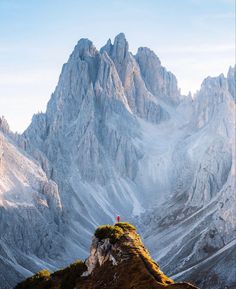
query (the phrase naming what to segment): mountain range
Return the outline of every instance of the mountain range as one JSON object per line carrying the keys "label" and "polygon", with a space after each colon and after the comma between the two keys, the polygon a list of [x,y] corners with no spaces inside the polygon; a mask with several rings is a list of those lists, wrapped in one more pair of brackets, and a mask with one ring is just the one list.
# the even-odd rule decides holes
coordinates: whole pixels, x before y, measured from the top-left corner
{"label": "mountain range", "polygon": [[63,65],[58,84],[48,103],[46,112],[34,115],[31,123],[22,135],[14,134],[10,131],[5,118],[0,119],[0,265],[1,289],[8,289],[24,278],[43,268],[55,270],[68,264],[76,258],[84,258],[88,254],[91,236],[97,226],[104,223],[113,223],[116,215],[135,224],[142,236],[153,258],[159,262],[165,274],[176,280],[188,280],[205,289],[236,288],[236,282],[236,186],[235,153],[236,67],[230,67],[227,77],[222,74],[217,77],[206,77],[196,95],[182,96],[175,76],[164,68],[155,53],[148,48],[141,47],[134,56],[130,51],[125,35],[118,34],[112,44],[111,39],[98,51],[89,39],[81,39],[75,47],[67,63]]}

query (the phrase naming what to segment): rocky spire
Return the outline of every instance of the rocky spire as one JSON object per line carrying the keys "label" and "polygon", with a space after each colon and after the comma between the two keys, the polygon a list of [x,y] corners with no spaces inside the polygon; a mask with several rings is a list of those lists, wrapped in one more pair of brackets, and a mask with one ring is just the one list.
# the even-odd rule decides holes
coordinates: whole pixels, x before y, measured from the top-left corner
{"label": "rocky spire", "polygon": [[0,118],[0,130],[4,133],[8,134],[10,132],[10,128],[8,123],[4,116],[3,116],[1,117]]}
{"label": "rocky spire", "polygon": [[78,52],[79,57],[93,56],[97,53],[97,49],[96,48],[93,44],[93,42],[86,38],[81,38],[83,39],[80,39],[75,47],[74,52],[75,53],[77,54]]}
{"label": "rocky spire", "polygon": [[228,71],[227,77],[228,87],[230,92],[233,97],[233,98],[236,103],[236,65],[233,67],[230,66],[230,67]]}
{"label": "rocky spire", "polygon": [[168,72],[165,68],[161,66],[161,62],[154,52],[148,48],[144,47],[140,47],[135,57],[135,58],[138,63],[140,68],[141,74],[149,91],[154,95],[173,104],[178,104],[180,100],[180,93],[177,85],[177,81],[175,76],[170,72]]}
{"label": "rocky spire", "polygon": [[121,65],[128,57],[129,47],[129,46],[124,33],[119,33],[115,38],[113,47],[112,52],[112,57],[116,63]]}
{"label": "rocky spire", "polygon": [[[90,255],[86,262],[79,260],[68,267],[55,273],[51,274],[45,269],[32,277],[19,284],[15,289],[33,289],[36,284],[38,289],[42,289],[50,285],[51,289],[61,288],[61,286],[68,288],[92,289],[101,284],[99,288],[108,289],[114,289],[118,288],[127,289],[133,288],[140,289],[145,288],[162,289],[169,289],[173,288],[180,289],[198,289],[198,288],[186,282],[176,283],[162,272],[159,266],[151,257],[148,251],[144,246],[139,235],[137,233],[135,227],[128,223],[118,223],[113,226],[109,225],[99,227],[95,232],[95,236],[92,243]],[[47,278],[38,278],[44,274]]]}

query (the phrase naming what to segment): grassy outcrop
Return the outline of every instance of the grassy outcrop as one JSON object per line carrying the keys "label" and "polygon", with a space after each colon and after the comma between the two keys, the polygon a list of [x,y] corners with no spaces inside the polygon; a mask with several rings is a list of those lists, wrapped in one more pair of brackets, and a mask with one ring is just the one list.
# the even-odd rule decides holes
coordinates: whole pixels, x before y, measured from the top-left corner
{"label": "grassy outcrop", "polygon": [[125,231],[121,228],[117,226],[108,225],[104,225],[99,227],[98,227],[95,232],[95,237],[99,239],[100,240],[109,238],[111,243],[114,244],[123,236],[124,232]]}
{"label": "grassy outcrop", "polygon": [[117,223],[114,225],[121,228],[125,231],[136,231],[136,227],[131,224],[127,222],[118,222],[120,223]]}
{"label": "grassy outcrop", "polygon": [[60,289],[73,289],[75,286],[78,280],[81,276],[87,269],[86,265],[85,264],[82,260],[77,260],[69,266],[56,272],[51,275],[52,279],[56,281],[56,280],[60,281]]}
{"label": "grassy outcrop", "polygon": [[87,269],[87,268],[84,262],[80,260],[77,260],[69,266],[56,272],[51,274],[48,270],[44,270],[40,271],[34,275],[16,286],[15,289],[51,289],[49,288],[56,289],[73,289],[75,286],[78,280],[81,276]]}
{"label": "grassy outcrop", "polygon": [[[139,289],[199,289],[187,283],[176,283],[161,271],[159,265],[153,260],[148,251],[143,244],[141,238],[137,233],[135,227],[129,223],[125,222],[120,222],[113,225],[106,225],[98,227],[95,233],[95,239],[91,249],[91,254],[86,262],[78,260],[69,266],[56,272],[51,274],[46,270],[41,271],[19,284],[15,289],[106,289],[115,289],[119,288],[126,289],[130,289],[134,288]],[[115,246],[104,246],[104,243],[99,240],[109,239],[111,244],[115,244]],[[91,257],[91,262],[88,261]]]}
{"label": "grassy outcrop", "polygon": [[26,279],[26,280],[15,287],[15,289],[26,289],[30,288],[41,289],[45,289],[50,287],[47,287],[48,282],[50,279],[50,275],[51,275],[49,271],[47,270],[43,270],[36,273],[36,274],[31,277]]}
{"label": "grassy outcrop", "polygon": [[120,222],[113,225],[103,225],[97,228],[94,235],[97,238],[100,240],[109,238],[111,243],[111,244],[115,244],[124,234],[125,233],[131,231],[136,231],[136,229],[134,226],[127,222]]}

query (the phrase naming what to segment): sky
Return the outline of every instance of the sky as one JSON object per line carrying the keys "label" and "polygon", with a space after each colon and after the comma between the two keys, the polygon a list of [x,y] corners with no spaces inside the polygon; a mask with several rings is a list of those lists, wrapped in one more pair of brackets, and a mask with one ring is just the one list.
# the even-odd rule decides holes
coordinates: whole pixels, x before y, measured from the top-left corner
{"label": "sky", "polygon": [[74,47],[80,38],[89,38],[97,48],[103,46],[109,38],[113,39],[119,32],[124,32],[128,41],[131,52],[135,54],[138,47],[143,46],[151,48],[159,57],[163,66],[176,75],[182,93],[194,92],[199,88],[204,78],[208,76],[216,76],[222,73],[227,74],[229,66],[235,65],[235,0],[89,0],[0,0],[0,116],[4,115],[13,131],[23,132],[30,123],[33,114],[38,112],[45,111],[47,103],[56,86],[60,73],[62,65],[66,62]]}

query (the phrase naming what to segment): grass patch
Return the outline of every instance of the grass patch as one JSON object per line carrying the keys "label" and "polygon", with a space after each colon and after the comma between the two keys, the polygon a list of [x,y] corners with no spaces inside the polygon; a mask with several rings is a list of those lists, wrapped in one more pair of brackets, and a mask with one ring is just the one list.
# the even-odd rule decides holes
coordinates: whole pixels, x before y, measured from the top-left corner
{"label": "grass patch", "polygon": [[124,233],[123,229],[121,227],[117,226],[108,225],[105,225],[98,227],[95,232],[95,237],[99,239],[100,240],[109,238],[111,243],[113,244],[117,242],[121,237]]}
{"label": "grass patch", "polygon": [[26,289],[30,288],[39,289],[43,289],[50,288],[48,282],[50,279],[51,274],[50,273],[48,270],[42,270],[40,271],[31,277],[26,279],[25,281],[19,284],[14,288],[17,289]]}
{"label": "grass patch", "polygon": [[79,260],[77,260],[69,266],[64,269],[62,269],[51,274],[48,270],[43,270],[37,273],[33,276],[27,279],[21,283],[16,286],[15,289],[74,289],[78,280],[81,276],[83,272],[87,271],[87,267],[83,261]]}
{"label": "grass patch", "polygon": [[119,227],[126,231],[135,230],[136,232],[136,227],[131,224],[127,222],[118,222],[120,223],[116,223],[115,226]]}
{"label": "grass patch", "polygon": [[35,280],[48,280],[50,277],[50,272],[48,270],[44,269],[45,270],[42,270],[37,273],[30,278],[30,279]]}

